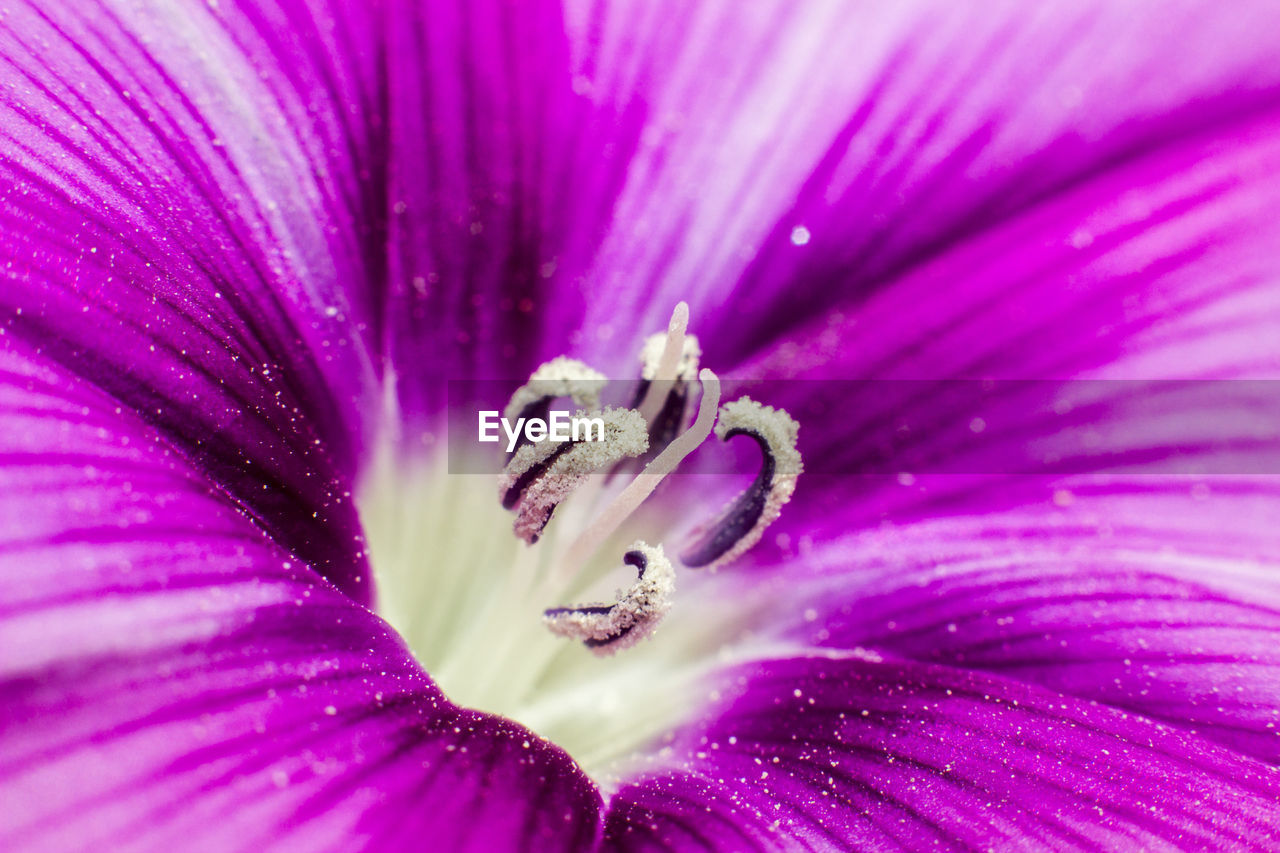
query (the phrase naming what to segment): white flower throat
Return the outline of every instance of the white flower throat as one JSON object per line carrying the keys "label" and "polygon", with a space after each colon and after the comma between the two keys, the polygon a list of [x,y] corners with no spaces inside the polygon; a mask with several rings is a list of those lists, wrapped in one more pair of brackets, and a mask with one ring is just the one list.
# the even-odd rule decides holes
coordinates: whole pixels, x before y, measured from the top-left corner
{"label": "white flower throat", "polygon": [[[720,382],[712,371],[700,368],[697,338],[686,334],[688,308],[683,302],[674,310],[667,333],[650,336],[641,354],[641,379],[630,407],[601,407],[602,374],[569,357],[545,363],[511,398],[502,415],[511,421],[546,416],[556,398],[570,398],[583,415],[604,420],[604,440],[584,442],[517,442],[499,479],[497,494],[474,475],[448,475],[440,460],[408,471],[388,450],[361,491],[361,505],[377,587],[379,612],[400,631],[428,671],[454,702],[513,717],[568,749],[589,770],[603,768],[678,720],[696,699],[700,675],[750,628],[748,595],[735,607],[709,606],[700,595],[697,614],[684,613],[675,598],[677,567],[716,570],[757,544],[791,496],[802,467],[797,447],[798,425],[787,414],[745,398],[720,406]],[[677,519],[663,507],[642,506],[659,484],[714,431],[721,440],[747,434],[761,447],[763,461],[753,484],[688,535],[675,561],[660,539]],[[607,575],[629,565],[633,581],[607,597]],[[641,536],[622,537],[618,531],[629,521]],[[691,426],[692,403],[699,389],[701,394]],[[642,645],[662,625],[660,637]]]}

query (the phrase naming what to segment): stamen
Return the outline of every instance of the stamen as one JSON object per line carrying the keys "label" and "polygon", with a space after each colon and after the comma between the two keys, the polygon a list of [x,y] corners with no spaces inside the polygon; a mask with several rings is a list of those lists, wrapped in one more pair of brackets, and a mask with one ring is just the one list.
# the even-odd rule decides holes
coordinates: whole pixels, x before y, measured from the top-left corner
{"label": "stamen", "polygon": [[678,464],[711,434],[720,397],[720,383],[715,373],[705,367],[699,374],[702,392],[697,419],[689,429],[672,442],[626,486],[567,550],[559,571],[561,575],[574,573],[640,505]]}
{"label": "stamen", "polygon": [[[545,420],[549,414],[551,402],[558,397],[569,397],[578,405],[591,412],[600,407],[600,397],[605,381],[605,376],[581,361],[562,356],[545,363],[536,369],[527,383],[516,390],[506,406],[503,416],[515,424],[519,418]],[[517,449],[529,442],[522,434],[515,445]]]}
{"label": "stamen", "polygon": [[638,384],[632,408],[641,408],[653,393],[660,398],[660,406],[652,419],[648,419],[651,447],[658,448],[665,447],[685,427],[691,383],[696,380],[701,354],[698,339],[693,335],[684,335],[681,354],[672,374],[660,374],[661,360],[671,339],[669,335],[656,334],[647,339],[641,354],[642,368],[642,381]]}
{"label": "stamen", "polygon": [[652,634],[671,606],[675,575],[671,562],[665,557],[661,545],[651,547],[638,539],[623,557],[623,562],[638,569],[638,580],[627,589],[617,591],[617,603],[555,608],[544,611],[544,623],[557,636],[580,640],[597,655],[606,656],[631,647]]}
{"label": "stamen", "polygon": [[640,455],[649,448],[644,420],[634,410],[610,408],[597,415],[604,421],[603,441],[561,442],[546,441],[527,444],[518,448],[499,479],[499,490],[504,508],[518,510],[514,528],[517,535],[529,544],[536,543],[558,504],[571,494],[592,473],[604,470],[624,458]]}
{"label": "stamen", "polygon": [[690,382],[696,380],[701,353],[700,345],[696,336],[686,333],[683,337],[682,348],[674,364],[664,363],[662,359],[667,352],[667,343],[672,340],[671,334],[657,333],[649,337],[643,346],[640,358],[642,363],[641,378],[647,382],[661,378],[675,379],[679,381]]}
{"label": "stamen", "polygon": [[715,428],[717,436],[724,441],[738,435],[751,436],[761,448],[763,459],[760,471],[752,485],[730,502],[713,521],[699,526],[694,535],[695,541],[679,557],[688,567],[717,567],[733,560],[752,547],[760,540],[765,529],[779,517],[782,506],[790,500],[803,465],[797,448],[799,424],[784,411],[765,406],[745,397],[724,405]]}
{"label": "stamen", "polygon": [[[676,305],[671,317],[666,335],[652,336],[646,343],[642,356],[642,379],[649,381],[643,398],[637,407],[647,423],[652,424],[666,399],[670,381],[676,379],[686,352],[685,337],[689,316],[688,304],[682,301]],[[649,351],[651,346],[657,352],[656,356]],[[691,372],[696,372],[696,359]],[[695,375],[690,375],[687,379],[692,380]]]}
{"label": "stamen", "polygon": [[[689,567],[715,567],[731,561],[756,544],[792,496],[802,465],[797,447],[799,426],[788,414],[744,398],[720,407],[721,385],[714,371],[698,368],[702,353],[697,337],[687,334],[689,307],[683,301],[674,308],[667,332],[648,337],[641,354],[641,380],[630,409],[599,409],[604,376],[581,362],[564,357],[545,363],[512,397],[503,415],[509,420],[548,416],[555,397],[570,397],[605,424],[603,441],[526,441],[516,446],[499,481],[501,504],[516,513],[514,532],[530,546],[538,542],[558,506],[573,493],[576,499],[561,524],[573,526],[592,510],[608,480],[598,476],[583,490],[589,475],[644,467],[565,548],[551,542],[525,553],[541,555],[519,583],[508,587],[507,602],[531,599],[541,602],[561,600],[588,562],[680,463],[714,432],[725,441],[737,435],[750,435],[762,449],[763,465],[751,486],[727,505],[712,522],[700,526],[682,559]],[[638,569],[637,582],[617,594],[617,603],[552,608],[544,611],[544,623],[556,635],[580,640],[598,655],[610,655],[650,635],[671,606],[675,571],[661,548],[636,541],[623,560]],[[693,424],[681,433],[697,378],[702,392]]]}

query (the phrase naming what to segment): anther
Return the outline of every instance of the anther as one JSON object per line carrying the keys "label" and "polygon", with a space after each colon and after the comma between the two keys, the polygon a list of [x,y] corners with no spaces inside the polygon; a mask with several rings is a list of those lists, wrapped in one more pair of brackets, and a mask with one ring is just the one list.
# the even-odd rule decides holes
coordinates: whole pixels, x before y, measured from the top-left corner
{"label": "anther", "polygon": [[[648,337],[641,354],[642,368],[641,381],[637,387],[632,407],[644,411],[645,404],[657,409],[648,423],[651,446],[661,448],[674,439],[684,427],[687,420],[691,383],[697,380],[701,351],[696,335],[683,335],[679,357],[672,368],[661,363],[671,341],[671,334],[656,334]],[[665,375],[661,372],[665,367],[670,371]],[[651,395],[656,399],[656,403],[649,399]]]}
{"label": "anther", "polygon": [[715,430],[722,442],[739,435],[751,436],[762,450],[762,465],[756,478],[749,488],[728,503],[717,517],[695,530],[694,541],[679,557],[686,566],[713,568],[730,562],[755,545],[761,538],[765,529],[779,517],[782,507],[790,500],[803,465],[797,448],[799,424],[784,411],[765,406],[744,397],[722,406]]}
{"label": "anther", "polygon": [[650,546],[642,541],[636,541],[624,556],[623,562],[638,569],[638,580],[625,590],[618,590],[616,603],[555,608],[544,611],[544,623],[557,636],[580,640],[597,655],[606,656],[630,647],[652,634],[671,606],[671,598],[674,591],[674,571],[661,546]]}
{"label": "anther", "polygon": [[597,415],[605,422],[603,440],[578,442],[543,442],[527,444],[517,449],[500,477],[499,491],[504,508],[517,510],[514,533],[529,544],[536,543],[557,506],[585,481],[590,474],[606,470],[621,459],[642,454],[648,447],[645,422],[634,410],[609,408]]}
{"label": "anther", "polygon": [[[668,372],[668,378],[672,377],[679,381],[687,382],[696,380],[701,351],[696,335],[684,334],[679,356],[674,365]],[[658,333],[647,338],[640,355],[642,380],[649,381],[663,377],[661,362],[670,334]]]}
{"label": "anther", "polygon": [[[504,410],[504,417],[514,424],[520,419],[546,419],[552,402],[556,397],[569,397],[579,406],[589,411],[594,411],[600,407],[600,395],[605,382],[605,376],[581,361],[562,356],[545,363],[536,369],[527,383],[515,391]],[[516,446],[517,449],[527,443],[528,439],[521,435]]]}

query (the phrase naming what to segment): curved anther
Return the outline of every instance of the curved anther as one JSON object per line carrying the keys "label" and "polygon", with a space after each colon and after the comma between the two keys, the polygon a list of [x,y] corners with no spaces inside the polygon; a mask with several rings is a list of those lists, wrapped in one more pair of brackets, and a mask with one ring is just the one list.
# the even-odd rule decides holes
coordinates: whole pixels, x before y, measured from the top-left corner
{"label": "curved anther", "polygon": [[[605,376],[581,361],[562,356],[545,363],[535,370],[528,382],[515,391],[502,414],[510,423],[517,423],[519,419],[547,419],[552,401],[558,397],[569,397],[579,406],[591,412],[600,407],[600,396],[605,383]],[[518,440],[517,449],[528,442],[522,435]]]}
{"label": "curved anther", "polygon": [[674,569],[660,546],[651,546],[637,540],[623,557],[624,562],[638,569],[638,580],[625,590],[618,590],[616,603],[555,608],[544,611],[544,623],[557,636],[580,640],[597,655],[606,656],[630,647],[652,634],[671,606],[671,597],[674,591]]}
{"label": "curved anther", "polygon": [[[602,440],[530,443],[518,448],[500,477],[499,489],[503,507],[517,512],[514,528],[517,535],[529,544],[536,543],[557,505],[570,495],[590,474],[604,471],[621,459],[641,455],[648,447],[645,423],[638,413],[632,410],[611,408],[588,416],[602,419],[604,427]],[[587,417],[586,413],[579,412],[578,417]]]}
{"label": "curved anther", "polygon": [[717,436],[724,441],[738,435],[751,436],[761,448],[763,458],[760,471],[750,487],[731,501],[712,521],[700,525],[694,533],[694,541],[680,555],[681,561],[690,568],[717,567],[735,559],[758,542],[766,529],[780,514],[782,506],[790,500],[803,465],[797,447],[799,425],[785,411],[766,406],[744,397],[722,406],[715,429]]}

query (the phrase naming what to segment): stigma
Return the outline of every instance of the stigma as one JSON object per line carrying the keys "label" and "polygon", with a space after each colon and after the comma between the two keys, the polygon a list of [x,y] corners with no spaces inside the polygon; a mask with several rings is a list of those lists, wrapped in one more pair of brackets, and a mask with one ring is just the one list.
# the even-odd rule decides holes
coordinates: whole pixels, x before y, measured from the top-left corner
{"label": "stigma", "polygon": [[[680,564],[689,569],[720,569],[753,548],[790,500],[803,467],[797,445],[799,426],[787,413],[744,397],[720,406],[721,382],[713,371],[700,367],[701,349],[697,338],[687,333],[689,311],[682,301],[674,309],[666,332],[647,337],[639,356],[641,371],[627,406],[603,407],[604,376],[580,361],[561,356],[543,365],[513,394],[503,413],[510,418],[546,417],[555,398],[569,398],[580,408],[576,416],[601,419],[605,428],[599,441],[517,442],[499,478],[499,501],[515,515],[512,532],[529,546],[552,551],[533,562],[548,567],[535,593],[567,595],[584,584],[590,562],[672,471],[714,434],[723,442],[742,435],[751,438],[761,451],[760,469],[751,484],[716,514],[696,525],[690,541],[678,550]],[[676,569],[661,545],[637,540],[622,554],[622,562],[638,570],[637,580],[614,594],[615,602],[551,607],[543,611],[543,623],[556,635],[577,640],[597,655],[612,655],[651,636],[672,606]],[[562,503],[584,504],[559,523]],[[548,531],[556,533],[554,544],[542,541]]]}

